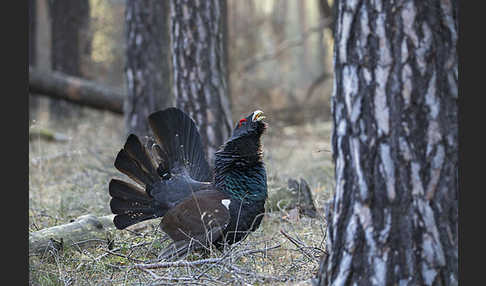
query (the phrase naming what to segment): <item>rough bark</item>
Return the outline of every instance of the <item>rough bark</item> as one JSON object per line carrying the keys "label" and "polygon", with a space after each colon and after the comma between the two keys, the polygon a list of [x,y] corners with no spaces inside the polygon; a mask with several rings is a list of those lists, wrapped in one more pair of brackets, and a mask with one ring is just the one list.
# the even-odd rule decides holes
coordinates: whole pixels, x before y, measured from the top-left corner
{"label": "rough bark", "polygon": [[123,114],[123,100],[125,96],[121,90],[106,86],[94,82],[71,76],[58,72],[52,72],[48,73],[35,68],[29,67],[29,91],[31,96],[45,95],[56,99],[60,99],[81,105],[103,110],[107,110],[119,114]]}
{"label": "rough bark", "polygon": [[126,67],[125,71],[127,87],[127,98],[125,104],[125,120],[128,133],[132,133],[142,136],[150,134],[147,118],[151,113],[174,105],[174,98],[171,91],[171,73],[169,23],[169,1],[129,0],[126,4],[125,12],[126,30],[125,34],[126,40]]}
{"label": "rough bark", "polygon": [[201,135],[206,154],[212,166],[214,159],[214,153],[229,136],[232,126],[232,120],[228,96],[226,60],[224,44],[224,30],[223,25],[225,16],[223,0],[198,1],[180,0],[171,0],[171,40],[174,82],[173,88],[176,99],[176,106],[188,113],[195,121]]}
{"label": "rough bark", "polygon": [[336,23],[334,63],[335,79],[332,103],[334,126],[332,137],[333,157],[335,164],[336,186],[327,234],[329,255],[322,260],[318,285],[458,285],[458,106],[458,61],[456,47],[458,33],[455,19],[457,2],[453,1],[354,1],[339,1]]}
{"label": "rough bark", "polygon": [[[73,76],[81,77],[81,41],[82,34],[89,21],[89,10],[90,8],[88,0],[53,0],[49,2],[49,9],[51,24],[51,70],[58,71]],[[52,113],[57,116],[70,115],[72,112],[67,104],[61,101],[51,101],[50,108]]]}
{"label": "rough bark", "polygon": [[[226,72],[223,74],[224,80],[226,83],[226,98],[231,99],[231,89],[232,91],[231,82],[229,79],[229,73],[231,65],[229,53],[229,30],[228,13],[229,15],[228,1],[224,0],[220,2],[221,4],[221,18],[222,25],[221,23],[222,35],[222,42],[223,52],[222,54]],[[232,111],[232,101],[228,99],[228,109]]]}

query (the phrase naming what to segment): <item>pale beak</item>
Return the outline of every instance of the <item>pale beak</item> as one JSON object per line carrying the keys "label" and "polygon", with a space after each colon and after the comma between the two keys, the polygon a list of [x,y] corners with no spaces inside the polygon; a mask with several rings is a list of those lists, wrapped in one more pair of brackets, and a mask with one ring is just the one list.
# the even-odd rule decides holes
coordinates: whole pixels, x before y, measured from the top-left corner
{"label": "pale beak", "polygon": [[252,120],[253,121],[260,121],[264,119],[266,117],[263,115],[263,111],[259,110],[258,110],[254,112],[253,111]]}

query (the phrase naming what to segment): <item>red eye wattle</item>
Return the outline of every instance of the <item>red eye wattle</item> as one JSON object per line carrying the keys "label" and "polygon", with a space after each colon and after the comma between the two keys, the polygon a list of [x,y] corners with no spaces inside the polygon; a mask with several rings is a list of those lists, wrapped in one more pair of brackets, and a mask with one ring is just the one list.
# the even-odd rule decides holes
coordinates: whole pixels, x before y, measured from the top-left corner
{"label": "red eye wattle", "polygon": [[237,126],[241,127],[242,123],[247,121],[247,119],[246,118],[242,118],[239,122],[239,125]]}

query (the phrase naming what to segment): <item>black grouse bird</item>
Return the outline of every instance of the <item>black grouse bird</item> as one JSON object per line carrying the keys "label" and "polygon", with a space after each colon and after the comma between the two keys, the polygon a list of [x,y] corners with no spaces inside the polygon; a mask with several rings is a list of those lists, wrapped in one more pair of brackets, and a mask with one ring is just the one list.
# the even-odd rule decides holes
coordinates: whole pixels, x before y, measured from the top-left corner
{"label": "black grouse bird", "polygon": [[176,108],[169,108],[152,114],[147,118],[157,143],[153,149],[159,157],[158,166],[154,164],[148,151],[134,134],[129,135],[123,148],[119,151],[114,164],[116,168],[142,186],[144,190],[133,184],[113,178],[109,184],[109,192],[112,198],[110,202],[111,211],[115,214],[114,223],[119,230],[145,220],[161,217],[161,229],[174,241],[160,254],[162,258],[176,258],[195,250],[207,249],[213,245],[221,251],[226,243],[231,244],[244,239],[249,232],[258,229],[264,213],[264,206],[267,196],[267,186],[266,173],[262,157],[261,137],[266,127],[262,111],[256,111],[247,117],[240,120],[233,131],[232,135],[215,154],[215,167],[211,171],[205,157],[199,133],[193,120],[182,111]]}

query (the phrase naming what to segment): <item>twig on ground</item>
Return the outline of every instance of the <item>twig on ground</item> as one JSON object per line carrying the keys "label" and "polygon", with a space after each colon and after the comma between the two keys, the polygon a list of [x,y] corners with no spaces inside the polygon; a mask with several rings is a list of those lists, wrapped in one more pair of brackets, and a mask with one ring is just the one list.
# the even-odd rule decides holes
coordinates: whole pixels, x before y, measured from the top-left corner
{"label": "twig on ground", "polygon": [[[96,262],[107,256],[111,254],[114,255],[118,255],[112,253],[118,251],[122,249],[122,247],[117,247],[119,248],[112,249],[111,251],[109,250],[105,250],[105,253],[104,253],[100,255],[94,259],[95,261]],[[150,242],[144,242],[140,243],[130,246],[129,249],[132,250],[138,247],[144,246],[152,243]]]}
{"label": "twig on ground", "polygon": [[140,268],[140,270],[144,272],[149,274],[150,275],[155,279],[159,280],[163,278],[160,276],[159,276],[152,271],[148,269]]}
{"label": "twig on ground", "polygon": [[228,264],[230,265],[226,265],[226,266],[240,274],[257,278],[262,280],[262,282],[272,281],[276,281],[283,282],[287,281],[287,278],[284,278],[273,276],[264,275],[253,272],[248,272],[243,270],[232,264]]}
{"label": "twig on ground", "polygon": [[314,247],[310,247],[308,246],[303,242],[297,239],[292,237],[288,234],[285,231],[281,230],[281,234],[285,237],[292,243],[307,257],[312,260],[319,261],[320,261],[320,255],[318,256],[309,252],[308,249],[316,250],[322,253],[326,253],[322,249]]}
{"label": "twig on ground", "polygon": [[123,254],[119,253],[109,250],[105,250],[107,253],[117,256],[125,258],[128,260],[139,263],[143,263],[145,261],[137,259],[136,259]]}

